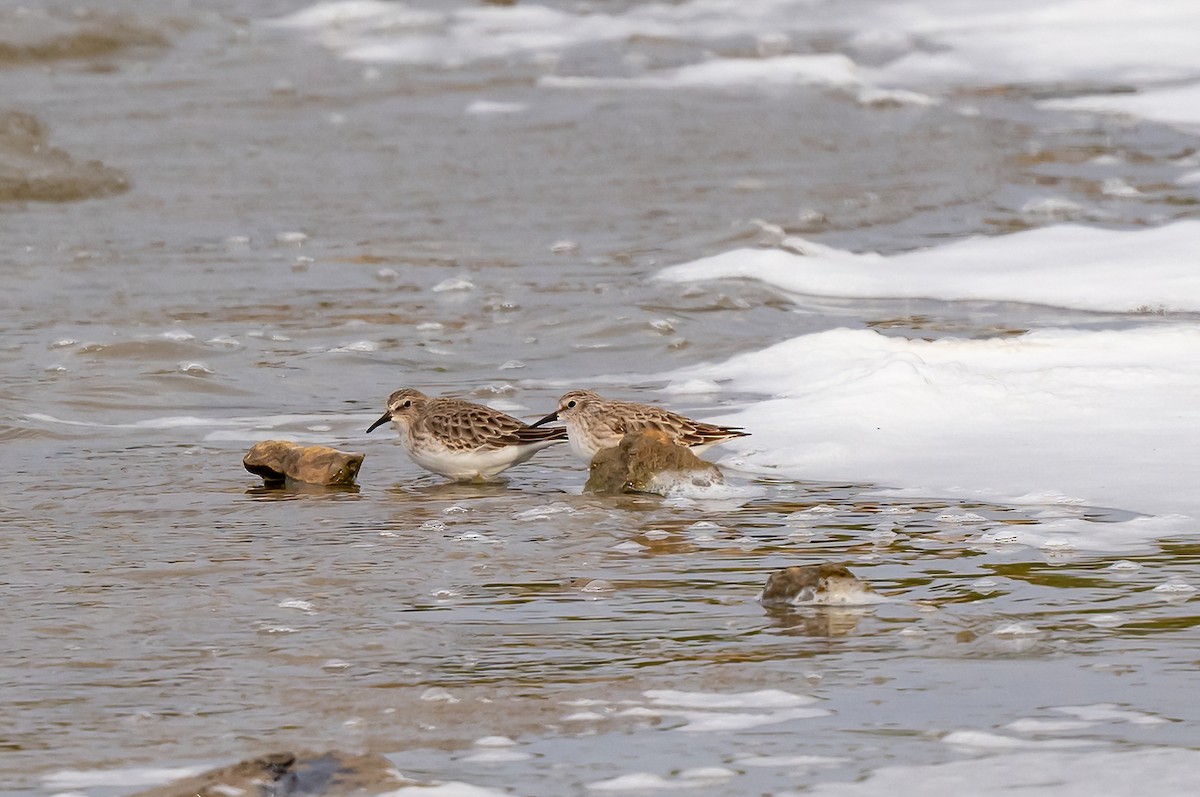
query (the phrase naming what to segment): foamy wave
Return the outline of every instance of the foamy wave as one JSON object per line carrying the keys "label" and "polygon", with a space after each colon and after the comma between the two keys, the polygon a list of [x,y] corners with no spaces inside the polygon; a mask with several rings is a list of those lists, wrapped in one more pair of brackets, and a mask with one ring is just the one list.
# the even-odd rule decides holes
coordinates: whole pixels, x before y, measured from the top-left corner
{"label": "foamy wave", "polygon": [[380,797],[511,797],[510,792],[476,785],[459,781],[448,781],[430,785],[408,786],[380,795]]}
{"label": "foamy wave", "polygon": [[1149,119],[1192,129],[1200,127],[1200,83],[1167,88],[1151,89],[1135,93],[1099,94],[1043,101],[1038,105],[1048,109],[1109,114],[1118,114]]}
{"label": "foamy wave", "polygon": [[813,698],[779,690],[762,690],[744,693],[708,693],[667,690],[651,690],[644,693],[652,705],[622,710],[618,716],[661,717],[675,717],[684,720],[684,724],[677,729],[686,732],[715,732],[740,730],[796,720],[826,716],[830,714],[828,710],[812,707]]}
{"label": "foamy wave", "polygon": [[996,237],[975,237],[938,247],[890,256],[873,253],[854,253],[795,238],[787,242],[794,251],[741,249],[668,268],[656,275],[658,279],[675,282],[736,278],[757,280],[796,294],[857,298],[880,297],[1012,301],[1088,310],[1121,312],[1174,311],[1200,312],[1200,271],[1195,266],[1195,252],[1200,236],[1200,222],[1185,221],[1158,228],[1129,232],[1063,225]]}
{"label": "foamy wave", "polygon": [[[558,54],[577,47],[610,42],[673,41],[710,45],[748,38],[758,42],[761,59],[725,59],[688,65],[662,74],[618,80],[611,85],[703,85],[809,81],[812,58],[843,61],[823,82],[933,91],[960,86],[1081,84],[1143,88],[1150,92],[1143,97],[1089,98],[1069,107],[1091,110],[1101,106],[1168,120],[1195,122],[1193,95],[1200,80],[1200,52],[1193,33],[1200,25],[1200,6],[1188,0],[1161,0],[1153,4],[1064,0],[983,0],[971,4],[953,0],[878,0],[849,4],[815,0],[714,0],[636,5],[623,12],[606,13],[589,7],[586,14],[531,4],[424,9],[382,0],[332,0],[271,21],[274,26],[301,31],[349,61],[454,66],[481,60],[520,57],[552,64]],[[586,75],[549,80],[553,85],[573,85],[570,80],[596,81]],[[925,96],[911,92],[891,96],[906,102]],[[1165,82],[1190,84],[1161,90]],[[867,99],[886,96],[868,91]],[[792,74],[793,64],[806,64]]]}
{"label": "foamy wave", "polygon": [[125,423],[109,423],[61,418],[41,413],[30,413],[27,418],[42,424],[84,428],[146,430],[203,429],[203,442],[256,442],[272,439],[278,439],[307,444],[330,444],[345,440],[332,431],[331,423],[353,424],[356,431],[370,420],[370,416],[348,415],[305,415],[289,414],[269,416],[229,417],[167,416],[146,419]]}
{"label": "foamy wave", "polygon": [[813,784],[805,793],[817,797],[873,797],[883,794],[899,797],[963,794],[963,784],[970,784],[969,792],[980,797],[1000,797],[1015,794],[1049,796],[1102,794],[1119,795],[1144,793],[1149,782],[1155,794],[1189,794],[1194,788],[1196,773],[1200,767],[1200,752],[1188,749],[1145,747],[1131,750],[1071,751],[1054,749],[1053,739],[1049,744],[1030,743],[1028,751],[1012,752],[931,765],[899,765],[880,768],[853,782],[830,782]]}
{"label": "foamy wave", "polygon": [[850,58],[840,54],[787,55],[774,58],[730,58],[718,59],[643,76],[627,78],[548,76],[541,79],[538,85],[567,88],[719,88],[772,87],[798,85],[809,85],[833,87],[854,87],[862,83],[856,65]]}
{"label": "foamy wave", "polygon": [[1079,549],[1114,550],[1188,529],[1200,514],[1200,499],[1194,491],[1195,469],[1182,467],[1200,446],[1200,418],[1193,398],[1200,393],[1200,325],[1183,324],[1100,331],[1045,330],[1007,338],[910,340],[866,330],[837,330],[798,337],[721,363],[677,372],[677,380],[725,379],[730,389],[769,396],[738,413],[713,420],[749,429],[753,436],[728,443],[743,468],[790,478],[863,482],[935,495],[997,501],[1024,501],[1031,495],[1065,495],[1081,502],[1164,516],[1157,519],[1112,523],[1066,522],[1022,529],[1018,541],[1043,547],[1060,538]]}
{"label": "foamy wave", "polygon": [[183,778],[190,777],[204,771],[205,767],[128,767],[114,770],[63,770],[44,776],[41,781],[45,787],[58,790],[97,787],[115,787],[128,788],[138,786],[153,786],[165,784]]}

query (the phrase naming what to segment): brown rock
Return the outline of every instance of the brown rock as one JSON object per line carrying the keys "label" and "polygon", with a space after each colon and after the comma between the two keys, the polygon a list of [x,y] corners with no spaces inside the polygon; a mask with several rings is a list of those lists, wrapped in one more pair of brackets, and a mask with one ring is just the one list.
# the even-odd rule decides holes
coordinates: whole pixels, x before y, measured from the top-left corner
{"label": "brown rock", "polygon": [[648,430],[625,435],[618,446],[600,450],[592,459],[585,491],[604,494],[639,492],[665,495],[682,485],[688,484],[701,487],[723,484],[724,478],[717,466],[700,459],[686,446],[677,444],[663,432]]}
{"label": "brown rock", "polygon": [[846,605],[872,603],[879,601],[881,597],[864,582],[849,571],[844,565],[826,563],[818,565],[792,566],[771,574],[758,600],[765,606],[776,607],[808,604],[825,605]]}
{"label": "brown rock", "polygon": [[140,792],[130,797],[227,797],[232,794],[285,796],[290,795],[308,795],[312,797],[343,797],[347,795],[380,795],[414,783],[403,778],[386,758],[375,754],[357,755],[331,751],[321,754],[310,752],[282,752],[265,755],[229,766],[215,769],[159,787]]}
{"label": "brown rock", "polygon": [[0,111],[0,201],[36,201],[63,202],[115,194],[128,190],[128,180],[122,172],[96,161],[80,162],[63,151],[48,144],[46,128],[39,119],[31,114],[15,111]]}
{"label": "brown rock", "polygon": [[256,443],[245,456],[243,460],[244,467],[250,472],[261,477],[268,483],[280,483],[288,480],[321,485],[353,485],[365,456],[361,453],[345,452],[323,446],[303,446],[284,440],[270,440]]}

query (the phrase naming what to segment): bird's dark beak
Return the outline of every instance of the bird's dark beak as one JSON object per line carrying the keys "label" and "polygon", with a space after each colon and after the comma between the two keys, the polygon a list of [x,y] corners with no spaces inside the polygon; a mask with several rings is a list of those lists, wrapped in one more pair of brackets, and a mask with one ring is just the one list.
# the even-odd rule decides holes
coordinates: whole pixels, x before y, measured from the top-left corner
{"label": "bird's dark beak", "polygon": [[377,420],[369,426],[366,432],[369,433],[380,426],[392,421],[392,416],[390,410],[386,412]]}
{"label": "bird's dark beak", "polygon": [[530,425],[530,428],[538,427],[550,422],[558,420],[558,414],[556,410]]}

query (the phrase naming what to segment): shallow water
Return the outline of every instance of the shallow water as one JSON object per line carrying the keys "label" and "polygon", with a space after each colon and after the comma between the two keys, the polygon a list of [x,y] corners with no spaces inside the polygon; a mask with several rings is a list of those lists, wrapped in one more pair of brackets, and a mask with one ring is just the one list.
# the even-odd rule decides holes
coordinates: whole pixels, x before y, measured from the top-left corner
{"label": "shallow water", "polygon": [[[128,175],[130,190],[77,202],[2,202],[0,439],[7,654],[0,662],[7,722],[0,736],[0,780],[11,794],[134,792],[138,768],[210,766],[281,748],[330,746],[388,753],[407,775],[542,795],[687,786],[695,794],[776,793],[853,780],[895,763],[917,767],[1001,754],[1194,745],[1197,619],[1188,590],[1200,553],[1190,538],[1083,545],[1129,514],[1113,507],[984,505],[886,491],[895,485],[799,483],[731,473],[740,494],[716,502],[580,496],[584,473],[565,450],[550,450],[491,486],[448,485],[411,465],[387,430],[364,434],[395,387],[471,396],[528,419],[544,414],[567,384],[659,401],[665,374],[808,332],[850,325],[915,337],[1003,335],[1037,326],[1122,327],[1129,317],[988,302],[790,300],[765,287],[733,282],[684,287],[648,280],[662,266],[795,233],[858,250],[902,251],[961,235],[1009,231],[1048,222],[1025,206],[1041,185],[1103,207],[1111,224],[1137,226],[1195,214],[1167,174],[1194,139],[1156,126],[1103,125],[1033,110],[1031,93],[999,91],[936,107],[872,106],[817,87],[765,93],[540,87],[537,60],[488,60],[452,68],[355,64],[225,4],[124,2],[113,47],[73,33],[99,23],[62,5],[42,20],[7,12],[14,38],[51,38],[0,63],[4,107],[35,115],[53,147]],[[252,441],[281,436],[367,452],[358,490],[264,489],[240,465]],[[892,600],[867,607],[765,612],[754,598],[771,570],[815,561],[842,561]],[[574,68],[601,75],[617,70],[631,52],[664,64],[689,57],[703,42],[641,40],[569,51]],[[1121,152],[1146,190],[1136,199],[1103,198],[1095,152]],[[746,396],[672,396],[673,407],[706,418]],[[521,104],[520,113],[467,113],[477,100]],[[305,5],[279,1],[255,10],[264,19]],[[1050,541],[1031,547],[1012,535],[1042,529]],[[1087,523],[1088,533],[1063,533],[1061,519]],[[474,743],[491,735],[515,741],[498,749]]]}

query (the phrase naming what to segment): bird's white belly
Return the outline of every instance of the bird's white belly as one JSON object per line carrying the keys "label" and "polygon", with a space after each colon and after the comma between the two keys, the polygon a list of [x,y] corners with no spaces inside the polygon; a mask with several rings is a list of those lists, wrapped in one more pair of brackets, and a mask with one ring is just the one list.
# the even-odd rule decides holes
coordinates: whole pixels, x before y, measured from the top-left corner
{"label": "bird's white belly", "polygon": [[568,432],[568,444],[573,454],[578,458],[589,464],[599,449],[598,447],[593,448],[588,445],[589,441],[585,440],[582,434],[575,432],[569,429]]}
{"label": "bird's white belly", "polygon": [[454,480],[488,479],[513,466],[529,459],[539,450],[549,444],[516,445],[497,448],[484,448],[468,451],[450,449],[442,445],[426,443],[416,447],[405,439],[405,446],[412,460],[422,468]]}

